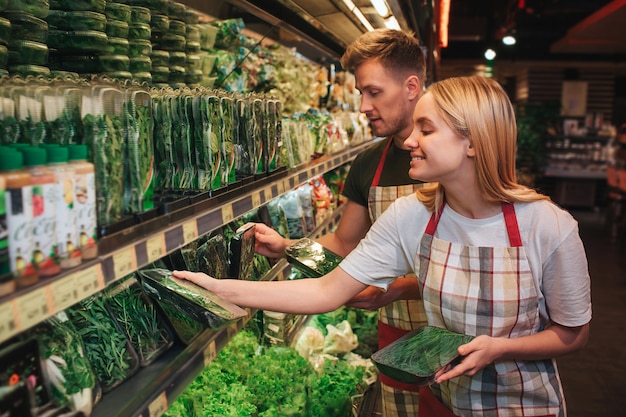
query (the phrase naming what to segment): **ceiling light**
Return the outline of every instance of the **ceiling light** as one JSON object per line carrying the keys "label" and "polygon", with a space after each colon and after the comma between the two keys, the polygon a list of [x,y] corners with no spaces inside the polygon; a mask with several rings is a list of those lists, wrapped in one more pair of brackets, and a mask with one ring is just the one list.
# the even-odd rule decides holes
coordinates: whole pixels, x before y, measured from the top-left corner
{"label": "ceiling light", "polygon": [[391,16],[387,19],[385,19],[385,25],[388,29],[399,30],[401,29],[399,24],[397,20],[394,16]]}
{"label": "ceiling light", "polygon": [[484,56],[485,58],[490,61],[494,59],[496,57],[496,53],[493,49],[489,48],[485,51]]}
{"label": "ceiling light", "polygon": [[388,16],[389,13],[387,5],[385,0],[370,0],[376,11],[380,16],[384,18]]}
{"label": "ceiling light", "polygon": [[374,28],[371,24],[366,18],[360,10],[355,5],[352,1],[353,0],[343,0],[343,2],[348,9],[354,14],[368,31],[372,31],[375,29]]}
{"label": "ceiling light", "polygon": [[507,35],[502,38],[502,43],[505,45],[510,46],[515,44],[516,43],[516,39],[514,36],[510,35]]}

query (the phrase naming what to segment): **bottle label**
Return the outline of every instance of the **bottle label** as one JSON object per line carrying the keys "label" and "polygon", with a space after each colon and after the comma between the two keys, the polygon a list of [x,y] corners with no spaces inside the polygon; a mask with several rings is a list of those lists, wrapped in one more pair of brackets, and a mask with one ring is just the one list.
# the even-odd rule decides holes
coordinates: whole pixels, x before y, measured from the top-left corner
{"label": "bottle label", "polygon": [[5,198],[7,213],[6,217],[8,233],[9,255],[11,272],[16,276],[24,276],[36,273],[32,261],[33,247],[32,220],[33,216],[32,193],[32,186],[28,185],[17,189],[6,190],[5,194]]}
{"label": "bottle label", "polygon": [[33,235],[34,245],[33,260],[36,266],[41,270],[47,270],[55,267],[57,263],[56,254],[56,247],[57,239],[56,228],[55,185],[54,183],[32,185],[33,205]]}
{"label": "bottle label", "polygon": [[80,249],[78,245],[78,231],[76,219],[76,213],[74,209],[75,203],[75,181],[71,173],[66,171],[58,170],[55,173],[56,182],[55,186],[56,216],[57,246],[57,255],[61,261],[76,257],[80,257]]}
{"label": "bottle label", "polygon": [[76,175],[75,191],[76,201],[75,209],[79,234],[79,244],[82,249],[96,247],[97,237],[96,203],[95,182],[95,173],[86,173]]}

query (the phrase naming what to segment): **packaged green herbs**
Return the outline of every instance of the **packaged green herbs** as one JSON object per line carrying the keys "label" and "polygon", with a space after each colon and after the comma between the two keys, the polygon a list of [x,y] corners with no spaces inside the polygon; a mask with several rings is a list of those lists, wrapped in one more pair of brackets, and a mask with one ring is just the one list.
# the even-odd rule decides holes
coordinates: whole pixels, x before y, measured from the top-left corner
{"label": "packaged green herbs", "polygon": [[293,266],[301,271],[306,277],[320,277],[327,274],[339,265],[343,258],[322,246],[320,243],[308,238],[302,238],[285,249],[287,261]]}
{"label": "packaged green herbs", "polygon": [[153,132],[152,99],[148,91],[140,88],[128,88],[126,92],[125,109],[124,113],[125,119],[125,159],[124,204],[125,213],[140,213],[154,206],[151,200],[154,156],[153,147]]}
{"label": "packaged green herbs", "polygon": [[255,235],[255,227],[253,223],[249,223],[237,229],[234,235],[230,240],[229,244],[230,260],[230,272],[229,277],[239,279],[252,280],[254,273],[254,257]]}
{"label": "packaged green herbs", "polygon": [[92,88],[85,90],[81,108],[84,132],[84,142],[88,147],[89,159],[95,166],[97,198],[97,217],[99,226],[105,226],[121,220],[123,212],[124,178],[124,120],[122,112],[123,92],[118,89],[105,85],[97,85]]}
{"label": "packaged green herbs", "polygon": [[212,277],[220,279],[228,277],[229,271],[228,254],[228,250],[226,241],[221,233],[212,236],[199,246],[196,254],[198,271],[203,272]]}
{"label": "packaged green herbs", "polygon": [[435,375],[438,371],[449,366],[453,366],[456,361],[462,359],[458,353],[458,347],[471,341],[474,337],[457,333],[441,328],[430,326],[425,326],[411,332],[392,343],[374,353],[371,358],[382,373],[399,381],[413,384],[424,385],[432,383]]}
{"label": "packaged green herbs", "polygon": [[64,312],[61,312],[35,327],[33,331],[39,343],[39,348],[44,367],[50,383],[50,391],[53,402],[59,407],[68,407],[74,411],[80,411],[86,415],[90,415],[95,404],[98,400],[99,388],[95,375],[87,358],[81,337]]}
{"label": "packaged green herbs", "polygon": [[216,295],[191,282],[174,278],[170,270],[156,269],[145,269],[138,271],[144,291],[151,297],[165,303],[209,328],[216,329],[224,327],[237,320],[247,315],[246,311],[239,307],[222,299]]}
{"label": "packaged green herbs", "polygon": [[173,343],[174,339],[163,317],[159,315],[153,303],[143,292],[137,280],[133,274],[108,288],[105,293],[106,304],[125,333],[139,356],[141,366],[147,366],[167,350]]}
{"label": "packaged green herbs", "polygon": [[155,164],[154,162],[155,174],[155,189],[169,189],[173,188],[173,182],[175,163],[173,153],[171,108],[169,96],[158,92],[153,92],[152,96],[153,100],[153,107],[154,127],[153,132]]}
{"label": "packaged green herbs", "polygon": [[134,349],[124,333],[112,316],[106,306],[104,298],[97,296],[91,296],[65,311],[82,338],[87,357],[105,394],[123,382],[137,371],[139,367],[139,359]]}

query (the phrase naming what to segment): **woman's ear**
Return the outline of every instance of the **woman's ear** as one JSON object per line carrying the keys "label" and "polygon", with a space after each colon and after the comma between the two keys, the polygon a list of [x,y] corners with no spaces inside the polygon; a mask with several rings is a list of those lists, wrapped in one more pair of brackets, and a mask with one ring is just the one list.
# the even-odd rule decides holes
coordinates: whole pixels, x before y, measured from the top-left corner
{"label": "woman's ear", "polygon": [[475,149],[475,148],[472,143],[468,138],[464,138],[464,140],[467,140],[468,144],[467,152],[467,156],[471,158],[475,157],[476,154]]}

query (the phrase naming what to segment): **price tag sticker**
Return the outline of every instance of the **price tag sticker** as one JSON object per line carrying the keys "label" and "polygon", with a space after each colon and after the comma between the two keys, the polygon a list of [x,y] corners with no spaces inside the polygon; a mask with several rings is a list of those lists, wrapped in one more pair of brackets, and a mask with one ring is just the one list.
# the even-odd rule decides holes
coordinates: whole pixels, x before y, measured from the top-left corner
{"label": "price tag sticker", "polygon": [[285,189],[286,189],[285,185],[285,181],[284,180],[280,180],[282,181],[277,182],[278,193],[281,194],[285,193]]}
{"label": "price tag sticker", "polygon": [[149,413],[149,417],[159,417],[164,414],[168,407],[166,393],[161,391],[161,394],[149,405],[148,409]]}
{"label": "price tag sticker", "polygon": [[146,247],[148,263],[151,263],[160,259],[165,256],[166,252],[165,239],[165,235],[162,233],[156,235],[149,238],[146,243]]}
{"label": "price tag sticker", "polygon": [[182,226],[183,230],[183,238],[184,244],[185,244],[189,243],[197,239],[198,235],[197,224],[195,220],[191,220],[193,221],[189,221],[185,222]]}
{"label": "price tag sticker", "polygon": [[215,341],[211,341],[207,347],[205,348],[203,353],[204,359],[204,365],[205,367],[209,365],[215,358],[217,354],[217,351]]}
{"label": "price tag sticker", "polygon": [[0,304],[0,341],[6,340],[14,335],[18,332],[16,320],[15,310],[13,301],[9,301],[2,304]]}
{"label": "price tag sticker", "polygon": [[77,300],[81,300],[96,293],[104,288],[104,283],[102,270],[100,264],[98,264],[80,271],[75,274],[75,285],[77,296]]}
{"label": "price tag sticker", "polygon": [[47,301],[46,288],[42,287],[19,297],[17,301],[19,323],[21,330],[25,330],[46,319],[50,315]]}
{"label": "price tag sticker", "polygon": [[222,206],[221,210],[222,214],[222,220],[223,224],[225,224],[229,223],[234,220],[234,214],[232,205],[228,204]]}
{"label": "price tag sticker", "polygon": [[258,207],[261,206],[261,197],[260,192],[253,192],[251,196],[252,202],[252,207],[253,209]]}
{"label": "price tag sticker", "polygon": [[76,273],[74,273],[50,284],[50,289],[54,306],[54,311],[57,312],[64,310],[79,301],[76,288]]}
{"label": "price tag sticker", "polygon": [[137,269],[137,264],[135,251],[133,247],[124,249],[113,254],[113,258],[115,279],[119,279],[124,277],[131,273]]}

